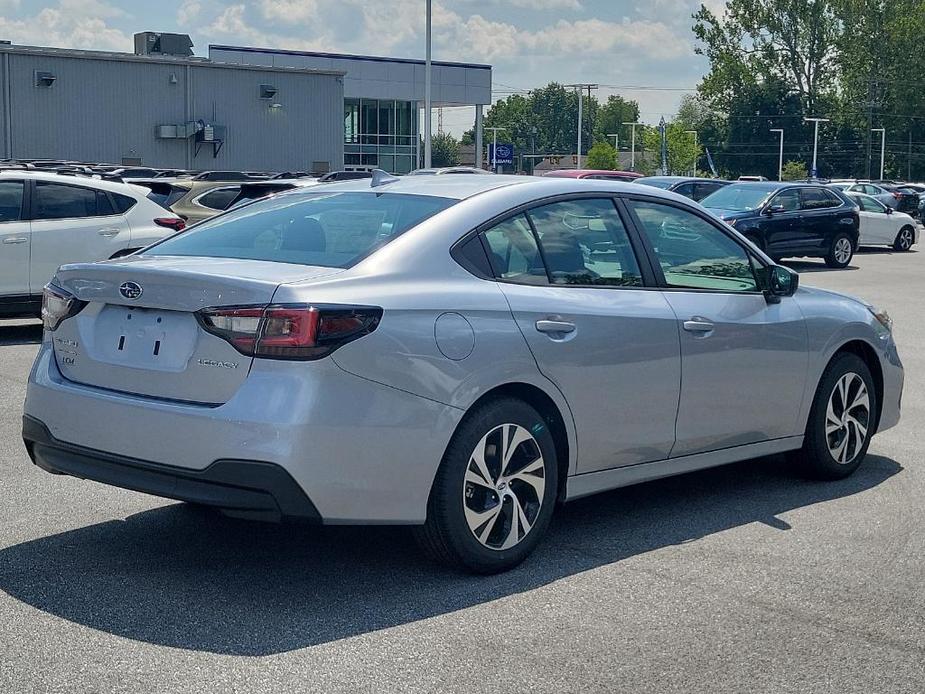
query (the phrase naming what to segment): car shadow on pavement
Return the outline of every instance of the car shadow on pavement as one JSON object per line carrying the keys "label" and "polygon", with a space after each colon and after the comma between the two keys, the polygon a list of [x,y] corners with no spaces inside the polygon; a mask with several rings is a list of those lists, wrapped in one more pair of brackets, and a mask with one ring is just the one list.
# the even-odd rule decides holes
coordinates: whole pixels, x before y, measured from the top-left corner
{"label": "car shadow on pavement", "polygon": [[29,344],[36,344],[42,341],[42,323],[12,324],[4,324],[0,321],[0,346],[20,345]]}
{"label": "car shadow on pavement", "polygon": [[784,259],[780,263],[790,268],[800,274],[804,274],[818,272],[837,272],[852,271],[860,269],[855,265],[849,265],[841,269],[830,268],[822,261],[815,262],[807,260],[794,260]]}
{"label": "car shadow on pavement", "polygon": [[782,456],[774,456],[622,489],[570,503],[559,510],[548,535],[535,554],[521,566],[505,574],[483,577],[460,574],[430,563],[420,555],[407,528],[361,528],[276,525],[230,519],[196,507],[173,504],[128,517],[26,542],[0,550],[0,590],[47,613],[108,633],[153,644],[221,654],[258,656],[286,652],[437,616],[544,586],[558,579],[648,552],[758,521],[785,533],[791,526],[778,516],[791,510],[864,492],[903,470],[891,459],[871,455],[854,476],[837,482],[813,482],[796,477]]}

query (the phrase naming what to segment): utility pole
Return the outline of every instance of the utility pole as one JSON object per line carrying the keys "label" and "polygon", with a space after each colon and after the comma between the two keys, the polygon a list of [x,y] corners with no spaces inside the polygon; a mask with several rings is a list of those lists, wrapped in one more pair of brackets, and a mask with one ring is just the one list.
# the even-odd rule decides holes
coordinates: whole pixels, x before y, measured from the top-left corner
{"label": "utility pole", "polygon": [[488,127],[487,130],[491,130],[493,139],[491,157],[492,172],[497,173],[497,133],[499,130],[503,131],[507,128],[499,127]]}
{"label": "utility pole", "polygon": [[881,148],[880,167],[880,171],[879,180],[884,180],[885,154],[885,128],[872,128],[870,132],[879,132],[881,135]]}
{"label": "utility pole", "polygon": [[588,83],[579,83],[577,84],[563,85],[567,88],[574,88],[578,96],[578,112],[577,135],[577,147],[576,168],[580,170],[581,166],[582,131],[583,117],[583,90],[587,88],[589,101],[592,89],[597,89],[599,85]]}
{"label": "utility pole", "polygon": [[636,151],[635,142],[635,130],[636,126],[640,126],[644,124],[637,122],[623,122],[622,125],[632,127],[631,144],[631,165],[630,170],[635,172],[635,155]]}
{"label": "utility pole", "polygon": [[910,128],[909,135],[908,158],[908,165],[906,181],[911,180],[912,146],[912,132]]}
{"label": "utility pole", "polygon": [[774,129],[770,129],[770,132],[774,132],[779,133],[780,138],[779,157],[778,180],[782,181],[783,150],[784,138],[784,130],[781,128],[776,128]]}
{"label": "utility pole", "polygon": [[432,66],[431,62],[432,42],[432,0],[426,0],[426,29],[425,34],[426,48],[425,71],[424,138],[424,168],[430,168],[432,164],[432,135],[431,131],[432,125]]}
{"label": "utility pole", "polygon": [[[686,130],[685,133],[688,134],[693,134],[694,143],[696,151],[698,144],[698,132],[695,130]],[[696,178],[696,169],[698,156],[696,152],[695,153],[691,176]]]}
{"label": "utility pole", "polygon": [[819,122],[829,122],[830,119],[818,117],[805,117],[804,122],[814,122],[814,138],[813,151],[812,168],[810,172],[810,178],[817,178],[818,174],[817,165],[818,137]]}

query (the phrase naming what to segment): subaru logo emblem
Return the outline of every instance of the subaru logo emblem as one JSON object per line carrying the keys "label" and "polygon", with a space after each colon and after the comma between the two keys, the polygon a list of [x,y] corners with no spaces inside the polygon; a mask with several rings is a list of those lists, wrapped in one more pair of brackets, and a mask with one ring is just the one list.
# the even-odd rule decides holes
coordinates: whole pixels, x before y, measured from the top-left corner
{"label": "subaru logo emblem", "polygon": [[119,289],[121,295],[125,298],[131,300],[137,299],[142,295],[143,291],[142,287],[135,282],[128,281],[123,283],[122,283]]}

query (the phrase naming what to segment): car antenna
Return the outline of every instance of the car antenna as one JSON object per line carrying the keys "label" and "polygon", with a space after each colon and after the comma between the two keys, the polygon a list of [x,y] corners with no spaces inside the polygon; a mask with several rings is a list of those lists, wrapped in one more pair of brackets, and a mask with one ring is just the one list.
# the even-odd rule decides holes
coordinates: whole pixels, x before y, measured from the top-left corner
{"label": "car antenna", "polygon": [[400,180],[398,177],[392,175],[381,169],[373,169],[370,187],[376,187],[390,183],[396,182]]}

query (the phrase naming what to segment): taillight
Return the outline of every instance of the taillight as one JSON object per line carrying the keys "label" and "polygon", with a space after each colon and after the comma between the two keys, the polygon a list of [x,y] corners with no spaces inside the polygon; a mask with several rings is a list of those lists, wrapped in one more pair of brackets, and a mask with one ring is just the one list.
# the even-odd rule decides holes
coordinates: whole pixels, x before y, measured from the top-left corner
{"label": "taillight", "polygon": [[186,226],[186,222],[180,218],[157,218],[152,221],[157,225],[163,227],[172,229],[175,231],[182,231]]}
{"label": "taillight", "polygon": [[49,284],[44,287],[41,314],[44,328],[49,331],[54,331],[64,320],[78,314],[86,306],[86,302],[81,301],[61,288]]}
{"label": "taillight", "polygon": [[376,330],[382,315],[382,308],[365,306],[299,305],[278,305],[262,307],[247,306],[199,310],[195,316],[204,330],[225,340],[244,355],[274,359],[311,360],[325,357],[341,346]]}
{"label": "taillight", "polygon": [[901,193],[897,192],[892,192],[893,197],[897,200],[901,200],[903,197],[903,195]]}

